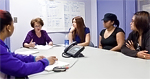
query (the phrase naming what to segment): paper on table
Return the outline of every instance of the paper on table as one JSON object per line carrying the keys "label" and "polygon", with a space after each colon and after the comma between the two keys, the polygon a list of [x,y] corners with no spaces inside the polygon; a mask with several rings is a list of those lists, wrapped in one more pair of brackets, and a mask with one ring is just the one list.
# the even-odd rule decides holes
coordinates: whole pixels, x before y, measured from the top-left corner
{"label": "paper on table", "polygon": [[56,61],[53,65],[50,65],[45,68],[46,71],[52,71],[54,67],[60,67],[69,66],[69,63],[60,61]]}
{"label": "paper on table", "polygon": [[42,50],[46,50],[52,48],[52,46],[48,45],[43,46],[45,45],[36,45],[35,48]]}
{"label": "paper on table", "polygon": [[27,55],[38,53],[38,51],[33,51],[29,50],[31,51],[27,51],[15,52],[16,54]]}

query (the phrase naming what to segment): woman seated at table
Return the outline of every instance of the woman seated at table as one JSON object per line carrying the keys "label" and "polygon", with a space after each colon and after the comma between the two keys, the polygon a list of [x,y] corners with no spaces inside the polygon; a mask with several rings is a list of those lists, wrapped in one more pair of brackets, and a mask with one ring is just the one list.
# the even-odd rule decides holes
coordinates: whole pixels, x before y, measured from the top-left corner
{"label": "woman seated at table", "polygon": [[124,43],[125,38],[125,34],[123,30],[120,28],[119,27],[119,20],[118,22],[117,17],[115,14],[109,13],[107,13],[103,16],[105,17],[101,20],[103,20],[103,24],[106,29],[104,29],[100,32],[99,41],[99,48],[110,50],[115,51],[120,51],[122,46]]}
{"label": "woman seated at table", "polygon": [[11,52],[8,47],[4,42],[4,40],[8,37],[9,37],[13,34],[14,28],[13,24],[13,20],[10,13],[7,11],[0,10],[0,79],[28,79],[27,76],[32,74],[44,71],[46,66],[48,66],[50,63],[51,65],[58,59],[54,56],[53,56],[46,58],[43,56],[37,56],[35,57],[31,55],[27,56],[24,56],[16,54]]}
{"label": "woman seated at table", "polygon": [[133,57],[137,57],[146,59],[150,59],[150,16],[148,12],[144,11],[138,11],[140,12],[136,12],[132,18],[132,20],[130,24],[131,26],[131,30],[133,30],[129,35],[125,44],[122,46],[121,51],[123,53],[126,55]]}
{"label": "woman seated at table", "polygon": [[53,43],[51,39],[48,35],[46,31],[45,30],[41,30],[41,29],[44,24],[42,19],[40,18],[34,18],[36,19],[32,19],[31,22],[31,27],[34,28],[33,30],[29,31],[23,43],[23,46],[26,47],[35,47],[35,45],[46,45],[47,42],[48,44],[49,45],[53,45]]}
{"label": "woman seated at table", "polygon": [[73,18],[72,21],[73,26],[69,29],[69,35],[68,33],[69,40],[69,44],[73,42],[74,41],[75,41],[79,44],[78,45],[84,46],[88,46],[90,42],[90,32],[89,28],[85,26],[83,18],[79,16],[77,16]]}

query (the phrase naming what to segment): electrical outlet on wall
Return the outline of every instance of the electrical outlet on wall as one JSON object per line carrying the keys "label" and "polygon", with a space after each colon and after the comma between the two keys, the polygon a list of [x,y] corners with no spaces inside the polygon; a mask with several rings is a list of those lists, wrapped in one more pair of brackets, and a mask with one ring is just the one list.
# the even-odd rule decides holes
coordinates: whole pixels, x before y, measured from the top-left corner
{"label": "electrical outlet on wall", "polygon": [[14,23],[17,23],[17,17],[14,17]]}

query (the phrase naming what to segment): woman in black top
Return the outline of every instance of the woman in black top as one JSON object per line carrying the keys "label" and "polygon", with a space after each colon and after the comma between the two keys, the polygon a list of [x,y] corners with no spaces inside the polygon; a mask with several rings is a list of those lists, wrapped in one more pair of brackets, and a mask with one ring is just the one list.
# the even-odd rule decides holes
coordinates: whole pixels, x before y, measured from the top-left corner
{"label": "woman in black top", "polygon": [[123,53],[126,55],[134,57],[137,57],[146,59],[150,59],[150,16],[148,12],[144,11],[140,11],[136,13],[135,13],[133,17],[132,18],[132,22],[130,24],[131,26],[131,30],[133,30],[129,35],[127,40],[125,44],[122,46],[121,51]]}
{"label": "woman in black top", "polygon": [[106,13],[108,14],[105,14],[103,19],[102,20],[104,21],[103,24],[106,29],[103,29],[100,34],[99,39],[99,48],[110,50],[115,51],[120,51],[122,46],[124,43],[125,38],[125,34],[123,30],[120,28],[119,27],[119,20],[118,22],[117,17],[116,15],[111,13]]}

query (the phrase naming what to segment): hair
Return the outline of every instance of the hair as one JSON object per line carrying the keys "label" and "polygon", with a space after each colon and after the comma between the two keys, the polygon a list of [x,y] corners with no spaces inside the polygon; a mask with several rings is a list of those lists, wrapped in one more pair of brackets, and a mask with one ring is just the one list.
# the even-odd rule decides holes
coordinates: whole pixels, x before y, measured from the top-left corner
{"label": "hair", "polygon": [[30,25],[31,23],[31,25],[34,29],[34,26],[35,22],[39,23],[42,27],[44,24],[43,20],[40,18],[34,18],[36,19],[32,19]]}
{"label": "hair", "polygon": [[116,27],[119,27],[119,23],[120,25],[119,20],[115,20],[113,25],[116,25]]}
{"label": "hair", "polygon": [[11,25],[11,23],[13,20],[10,13],[8,11],[0,10],[0,32],[3,30],[6,25]]}
{"label": "hair", "polygon": [[150,14],[146,11],[140,11],[138,12],[137,12],[133,15],[135,15],[135,19],[134,22],[135,26],[138,30],[139,32],[143,32],[143,33],[148,31],[150,27]]}
{"label": "hair", "polygon": [[85,26],[83,18],[81,16],[77,16],[72,19],[72,24],[74,19],[75,19],[77,26],[77,27],[73,33],[72,36],[73,36],[73,40],[75,40],[75,36],[76,34],[79,35],[79,36],[81,40],[81,42],[84,42],[85,40],[85,35],[84,30]]}

